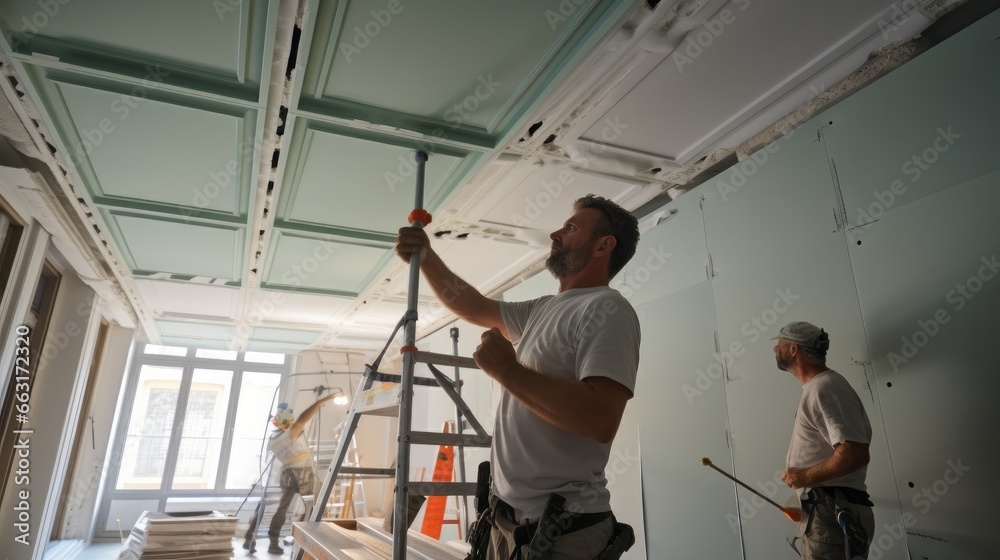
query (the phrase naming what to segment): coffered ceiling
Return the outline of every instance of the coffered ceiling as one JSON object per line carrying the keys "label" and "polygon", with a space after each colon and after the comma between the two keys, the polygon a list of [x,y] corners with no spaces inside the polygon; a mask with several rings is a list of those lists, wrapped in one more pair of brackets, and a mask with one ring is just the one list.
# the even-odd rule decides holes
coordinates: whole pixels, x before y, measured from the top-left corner
{"label": "coffered ceiling", "polygon": [[[783,0],[686,1],[510,0],[503,2],[439,0],[271,0],[1,0],[0,9],[5,90],[23,126],[31,132],[38,157],[54,170],[48,187],[62,193],[63,211],[79,224],[107,266],[81,275],[111,282],[131,318],[151,342],[293,353],[307,348],[370,349],[381,346],[405,310],[406,269],[392,254],[395,233],[415,206],[415,150],[428,152],[423,205],[435,216],[429,228],[446,262],[483,292],[494,293],[538,270],[549,246],[547,234],[568,215],[572,200],[589,192],[606,196],[639,213],[647,228],[663,217],[656,209],[908,56],[915,51],[897,46],[963,2],[899,2],[858,0],[824,3]],[[450,318],[421,285],[420,331],[428,332]]]}

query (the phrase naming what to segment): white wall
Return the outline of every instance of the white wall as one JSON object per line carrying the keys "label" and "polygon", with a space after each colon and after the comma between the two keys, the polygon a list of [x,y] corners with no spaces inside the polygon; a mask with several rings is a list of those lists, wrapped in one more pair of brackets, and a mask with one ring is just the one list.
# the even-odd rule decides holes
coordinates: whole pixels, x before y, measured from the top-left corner
{"label": "white wall", "polygon": [[[27,484],[9,484],[2,503],[12,505],[0,511],[0,530],[11,560],[40,559],[46,543],[51,534],[54,517],[66,473],[63,469],[72,450],[72,435],[79,417],[84,386],[95,341],[99,317],[93,291],[70,272],[62,276],[41,356],[36,356],[39,366],[30,397],[31,404],[30,421],[23,426],[33,430],[25,449],[29,463]],[[13,503],[21,503],[21,492],[27,492],[30,521],[30,545],[13,545],[16,530],[14,524],[22,513],[13,509]]]}

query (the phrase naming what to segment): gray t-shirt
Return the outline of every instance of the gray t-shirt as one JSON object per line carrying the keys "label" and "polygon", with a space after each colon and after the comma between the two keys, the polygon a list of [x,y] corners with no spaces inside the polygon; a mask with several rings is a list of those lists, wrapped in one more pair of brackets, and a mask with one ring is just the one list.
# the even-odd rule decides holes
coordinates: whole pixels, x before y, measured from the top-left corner
{"label": "gray t-shirt", "polygon": [[[634,392],[640,345],[640,328],[635,311],[619,292],[607,286],[573,289],[555,295],[523,302],[501,302],[500,309],[505,326],[516,348],[517,360],[525,367],[550,377],[581,380],[590,377],[608,377]],[[497,413],[492,454],[493,490],[499,497],[531,518],[539,518],[551,493],[565,496],[567,510],[587,513],[609,511],[610,496],[604,471],[609,459],[611,444],[602,444],[591,438],[558,428],[529,411],[507,392],[503,391]]]}
{"label": "gray t-shirt", "polygon": [[[845,378],[834,370],[827,370],[804,384],[788,450],[786,466],[796,468],[807,468],[822,462],[834,454],[834,445],[849,441],[870,445],[872,434],[870,421],[860,398]],[[838,486],[854,488],[864,492],[867,466],[842,477],[824,482],[816,486]]]}

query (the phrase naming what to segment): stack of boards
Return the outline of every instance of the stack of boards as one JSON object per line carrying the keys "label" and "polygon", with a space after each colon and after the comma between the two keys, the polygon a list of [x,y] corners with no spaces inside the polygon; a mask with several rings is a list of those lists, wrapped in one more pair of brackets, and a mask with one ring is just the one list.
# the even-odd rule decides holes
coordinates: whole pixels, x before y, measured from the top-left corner
{"label": "stack of boards", "polygon": [[142,514],[124,543],[117,560],[229,560],[233,554],[232,541],[236,531],[237,518],[217,512],[211,512],[175,514],[148,512]]}

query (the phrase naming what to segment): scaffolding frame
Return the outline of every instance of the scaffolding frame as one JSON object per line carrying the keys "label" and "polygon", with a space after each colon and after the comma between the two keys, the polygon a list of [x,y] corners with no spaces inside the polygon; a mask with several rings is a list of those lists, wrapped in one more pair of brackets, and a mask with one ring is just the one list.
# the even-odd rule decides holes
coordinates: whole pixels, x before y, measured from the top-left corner
{"label": "scaffolding frame", "polygon": [[[390,335],[386,344],[372,364],[366,365],[362,380],[359,384],[339,442],[316,500],[318,504],[326,503],[338,476],[342,474],[354,474],[360,477],[394,477],[392,533],[392,560],[407,559],[407,534],[409,527],[409,505],[411,496],[445,495],[450,497],[475,495],[476,483],[464,481],[464,447],[491,447],[492,439],[461,397],[461,383],[458,368],[480,369],[472,358],[418,351],[415,345],[421,254],[415,253],[410,257],[407,302],[407,310]],[[394,409],[398,414],[396,464],[395,468],[343,467],[348,443],[353,437],[361,417],[365,415],[391,416]],[[457,433],[414,432],[412,428],[413,393],[415,385],[441,387],[456,405]],[[460,482],[418,482],[409,480],[410,462],[410,448],[412,444],[431,445],[451,445],[458,447],[460,460]],[[423,208],[425,166],[428,156],[420,150],[415,155],[417,166],[414,210],[409,217],[411,227],[422,228],[430,222],[430,216]],[[377,371],[387,350],[401,328],[404,336],[402,371],[400,376]],[[364,393],[372,388],[376,381],[399,383],[398,402],[369,404],[362,402]],[[416,363],[426,363],[434,378],[415,377]],[[309,521],[322,522],[324,508],[317,507],[312,510]],[[455,380],[450,379],[434,365],[455,367]],[[453,328],[451,333],[453,341],[453,350],[457,355],[457,329]],[[465,422],[475,433],[469,434],[462,432]],[[300,548],[295,556],[296,560],[302,560],[304,551]]]}

